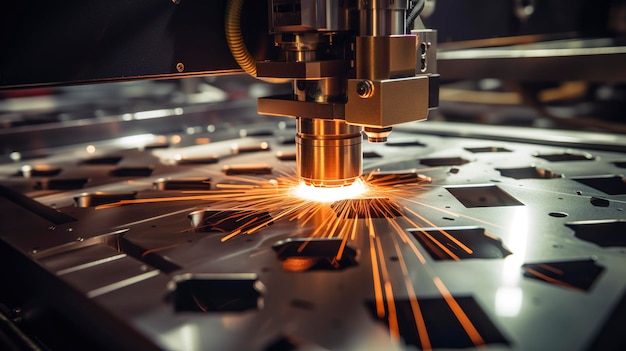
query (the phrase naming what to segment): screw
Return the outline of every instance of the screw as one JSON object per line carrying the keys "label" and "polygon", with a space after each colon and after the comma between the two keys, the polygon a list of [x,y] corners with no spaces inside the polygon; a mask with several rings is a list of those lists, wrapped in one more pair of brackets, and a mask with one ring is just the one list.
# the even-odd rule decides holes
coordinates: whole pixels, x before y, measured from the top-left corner
{"label": "screw", "polygon": [[358,95],[362,98],[368,98],[372,96],[374,92],[374,87],[371,81],[369,80],[365,80],[358,83],[357,83],[356,87],[356,91]]}
{"label": "screw", "polygon": [[180,73],[182,73],[183,72],[185,68],[184,63],[180,62],[179,61],[176,65],[176,70]]}

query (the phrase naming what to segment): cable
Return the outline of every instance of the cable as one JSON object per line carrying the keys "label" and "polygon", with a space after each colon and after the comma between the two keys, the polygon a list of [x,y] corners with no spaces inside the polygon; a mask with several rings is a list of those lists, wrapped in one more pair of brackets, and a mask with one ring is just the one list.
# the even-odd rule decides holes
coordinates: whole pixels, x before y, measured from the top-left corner
{"label": "cable", "polygon": [[418,2],[414,4],[407,18],[406,27],[406,32],[409,33],[413,28],[414,22],[424,9],[426,2],[426,0],[418,0]]}
{"label": "cable", "polygon": [[228,0],[226,7],[225,30],[226,36],[226,40],[230,50],[235,60],[242,69],[251,76],[263,81],[271,83],[285,83],[292,80],[288,79],[257,77],[257,72],[256,61],[246,47],[241,29],[241,16],[244,0]]}

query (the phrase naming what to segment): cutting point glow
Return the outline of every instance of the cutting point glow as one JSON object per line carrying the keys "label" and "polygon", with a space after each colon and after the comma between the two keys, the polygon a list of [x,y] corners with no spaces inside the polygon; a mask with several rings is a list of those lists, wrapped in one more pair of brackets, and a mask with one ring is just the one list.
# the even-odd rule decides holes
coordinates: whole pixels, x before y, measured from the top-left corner
{"label": "cutting point glow", "polygon": [[292,190],[294,195],[303,199],[318,202],[329,203],[342,200],[356,198],[365,194],[369,191],[369,188],[363,180],[359,178],[350,185],[338,187],[321,187],[305,184],[307,183],[302,182]]}

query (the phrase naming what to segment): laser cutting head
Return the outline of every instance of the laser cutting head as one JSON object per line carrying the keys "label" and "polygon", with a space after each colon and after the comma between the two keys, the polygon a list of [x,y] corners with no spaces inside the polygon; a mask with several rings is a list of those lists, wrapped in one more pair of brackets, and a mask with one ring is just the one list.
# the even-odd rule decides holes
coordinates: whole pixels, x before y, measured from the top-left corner
{"label": "laser cutting head", "polygon": [[[280,52],[279,59],[251,63],[250,57],[239,57],[241,43],[232,41],[231,26],[227,23],[227,35],[233,55],[244,69],[262,79],[288,79],[293,81],[293,95],[258,99],[259,114],[289,116],[297,119],[297,172],[302,181],[310,185],[330,187],[350,184],[362,174],[362,130],[370,142],[385,142],[394,125],[427,119],[429,109],[437,106],[438,78],[435,61],[436,32],[421,28],[418,16],[425,2],[376,0],[364,1],[268,0],[270,31]],[[236,5],[244,0],[230,0]]]}

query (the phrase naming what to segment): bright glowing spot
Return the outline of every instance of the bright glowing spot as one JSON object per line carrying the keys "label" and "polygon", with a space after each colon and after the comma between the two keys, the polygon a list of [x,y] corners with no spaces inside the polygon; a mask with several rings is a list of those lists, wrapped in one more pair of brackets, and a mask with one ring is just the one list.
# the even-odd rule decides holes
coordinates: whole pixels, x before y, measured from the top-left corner
{"label": "bright glowing spot", "polygon": [[179,135],[172,135],[170,138],[172,144],[177,145],[175,144],[179,144],[182,140],[182,137]]}
{"label": "bright glowing spot", "polygon": [[260,146],[261,146],[261,149],[265,150],[269,148],[269,144],[266,142],[262,142]]}
{"label": "bright glowing spot", "polygon": [[96,149],[97,148],[93,145],[88,145],[86,148],[86,152],[90,154],[91,154],[95,153]]}
{"label": "bright glowing spot", "polygon": [[211,125],[208,125],[206,129],[207,129],[207,132],[211,132],[209,133],[215,132],[216,128],[215,125],[209,124]]}
{"label": "bright glowing spot", "polygon": [[496,312],[499,316],[506,317],[515,317],[519,315],[522,306],[523,294],[522,290],[518,287],[501,287],[497,289],[495,302]]}
{"label": "bright glowing spot", "polygon": [[134,119],[138,120],[142,120],[158,118],[166,117],[171,115],[173,111],[166,109],[162,109],[158,110],[153,110],[136,112],[134,115]]}
{"label": "bright glowing spot", "polygon": [[17,161],[21,160],[22,157],[21,153],[17,152],[11,152],[9,156],[12,161]]}
{"label": "bright glowing spot", "polygon": [[121,147],[138,147],[155,141],[155,136],[152,134],[140,134],[136,135],[125,137],[118,139],[117,144]]}
{"label": "bright glowing spot", "polygon": [[308,185],[302,182],[293,189],[293,194],[298,197],[311,201],[329,203],[342,200],[356,198],[365,194],[369,191],[369,189],[365,182],[360,179],[358,179],[350,185],[339,187],[317,187],[312,185]]}

